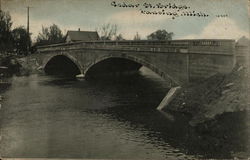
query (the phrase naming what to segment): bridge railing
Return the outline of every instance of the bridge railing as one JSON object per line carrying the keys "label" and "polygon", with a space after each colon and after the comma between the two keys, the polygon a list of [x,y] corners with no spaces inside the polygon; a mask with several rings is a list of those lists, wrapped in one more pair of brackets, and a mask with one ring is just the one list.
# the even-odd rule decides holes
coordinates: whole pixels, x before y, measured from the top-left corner
{"label": "bridge railing", "polygon": [[196,39],[194,40],[170,40],[166,41],[156,40],[131,40],[113,41],[109,40],[103,41],[105,40],[93,41],[82,41],[70,43],[64,43],[54,44],[50,45],[38,46],[38,48],[44,48],[60,46],[70,46],[79,44],[98,45],[161,45],[182,46],[231,46],[232,42],[234,42],[234,40],[230,39]]}
{"label": "bridge railing", "polygon": [[38,46],[37,48],[38,52],[48,51],[55,50],[64,50],[82,48],[104,49],[125,50],[145,51],[162,52],[182,52],[180,51],[194,53],[207,52],[209,53],[214,52],[231,54],[234,50],[235,46],[235,41],[233,40],[224,40],[226,39],[216,40],[199,39],[195,40],[182,40],[160,41],[153,41],[145,40],[133,41],[129,40],[121,41],[91,41],[85,42],[65,43],[57,44],[42,46]]}

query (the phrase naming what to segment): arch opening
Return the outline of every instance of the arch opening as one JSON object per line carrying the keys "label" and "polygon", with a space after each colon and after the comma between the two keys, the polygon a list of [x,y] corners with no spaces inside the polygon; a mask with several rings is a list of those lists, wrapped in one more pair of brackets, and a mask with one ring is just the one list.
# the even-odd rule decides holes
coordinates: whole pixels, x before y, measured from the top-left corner
{"label": "arch opening", "polygon": [[66,76],[74,77],[76,75],[81,73],[80,69],[79,68],[71,59],[66,56],[62,55],[59,55],[55,56],[48,61],[44,68],[45,73],[49,74],[49,75]]}
{"label": "arch opening", "polygon": [[93,78],[98,77],[113,76],[123,74],[129,74],[133,73],[138,72],[142,65],[138,63],[128,59],[122,58],[112,57],[103,60],[97,63],[92,66],[86,71],[85,76],[87,78]]}

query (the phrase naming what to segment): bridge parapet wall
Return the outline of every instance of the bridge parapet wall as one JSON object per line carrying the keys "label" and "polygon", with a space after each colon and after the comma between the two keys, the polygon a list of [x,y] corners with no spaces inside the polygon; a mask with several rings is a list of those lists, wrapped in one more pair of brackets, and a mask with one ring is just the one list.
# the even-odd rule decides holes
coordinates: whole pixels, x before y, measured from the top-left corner
{"label": "bridge parapet wall", "polygon": [[96,41],[86,42],[68,43],[58,44],[43,46],[38,47],[38,53],[46,52],[49,51],[53,51],[68,50],[85,48],[92,49],[100,49],[119,50],[136,51],[149,52],[147,51],[153,52],[157,52],[186,53],[209,54],[216,54],[233,55],[235,46],[234,45],[234,40],[184,40],[162,41],[148,41],[142,40],[140,41]]}

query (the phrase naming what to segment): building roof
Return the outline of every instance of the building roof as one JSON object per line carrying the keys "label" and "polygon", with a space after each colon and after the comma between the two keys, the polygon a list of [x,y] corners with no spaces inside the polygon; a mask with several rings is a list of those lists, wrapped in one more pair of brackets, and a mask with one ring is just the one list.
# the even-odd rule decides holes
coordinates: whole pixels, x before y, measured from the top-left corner
{"label": "building roof", "polygon": [[66,38],[67,37],[69,36],[72,42],[73,41],[86,41],[99,40],[99,36],[97,32],[95,31],[68,31],[67,34]]}

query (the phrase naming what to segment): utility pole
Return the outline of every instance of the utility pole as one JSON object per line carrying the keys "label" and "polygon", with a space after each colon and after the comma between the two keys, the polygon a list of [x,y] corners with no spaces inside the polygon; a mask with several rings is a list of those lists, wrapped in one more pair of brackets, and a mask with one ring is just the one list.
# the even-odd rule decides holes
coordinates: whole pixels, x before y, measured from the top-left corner
{"label": "utility pole", "polygon": [[27,50],[27,54],[29,54],[30,49],[30,45],[29,41],[30,37],[29,26],[29,11],[30,7],[28,5],[27,10],[27,43],[28,41]]}

